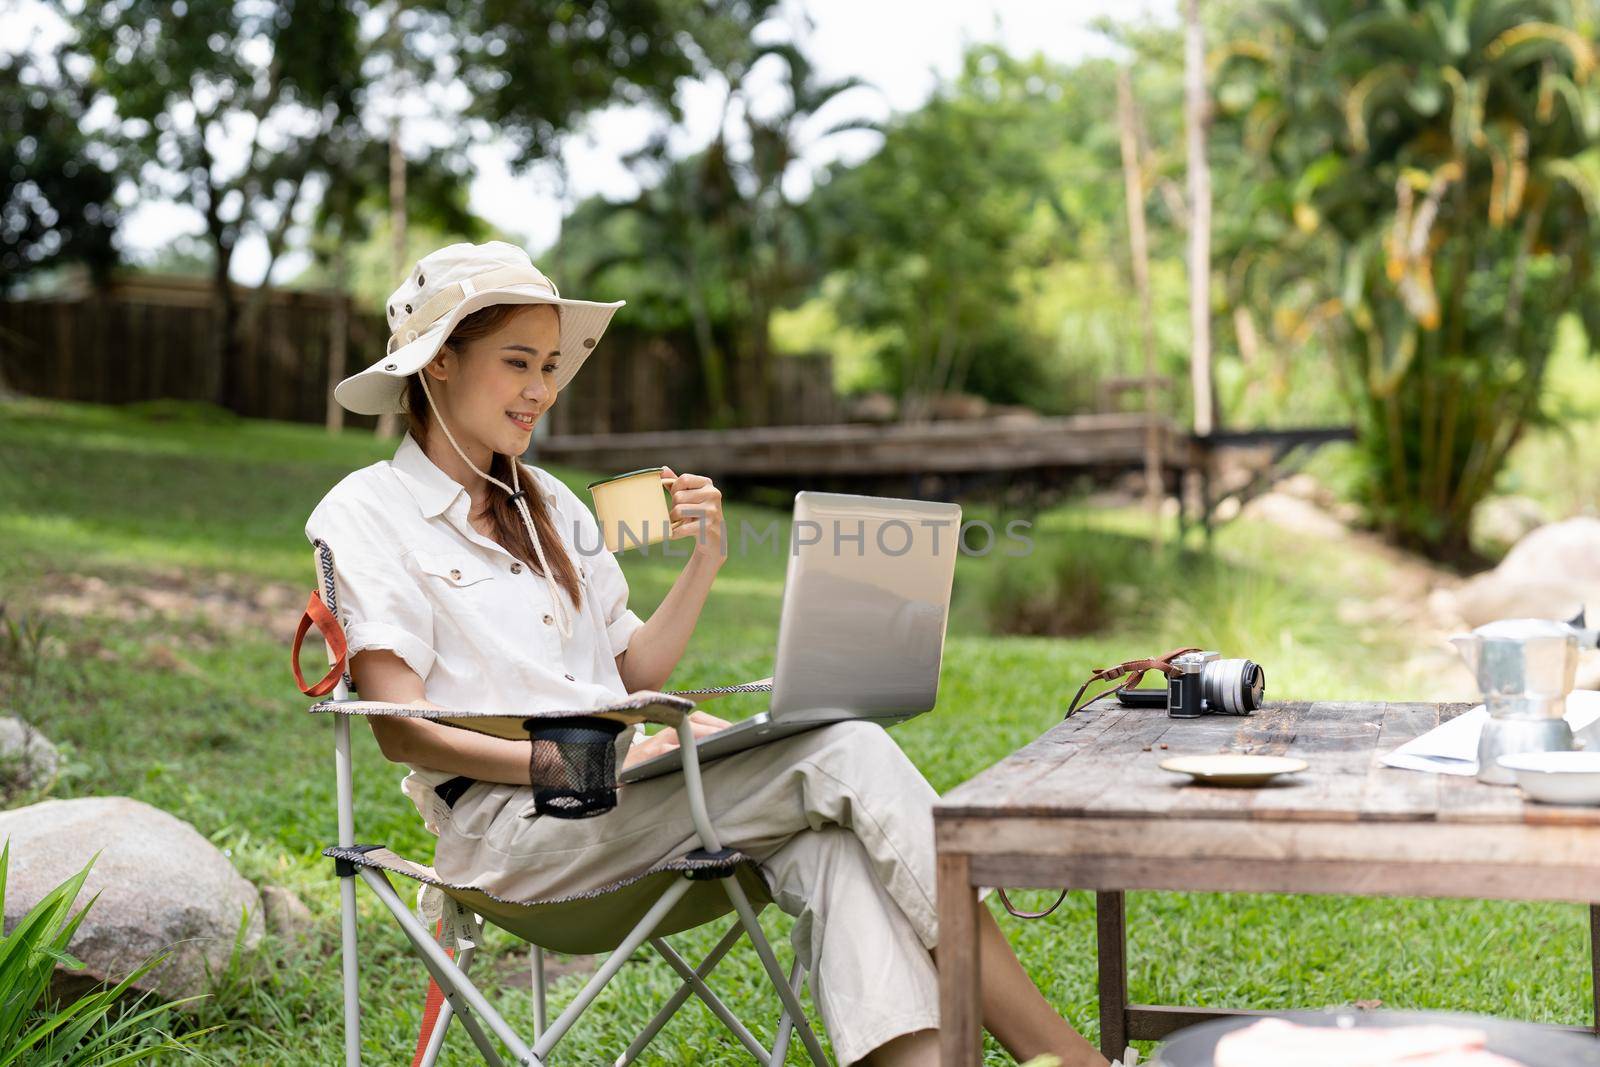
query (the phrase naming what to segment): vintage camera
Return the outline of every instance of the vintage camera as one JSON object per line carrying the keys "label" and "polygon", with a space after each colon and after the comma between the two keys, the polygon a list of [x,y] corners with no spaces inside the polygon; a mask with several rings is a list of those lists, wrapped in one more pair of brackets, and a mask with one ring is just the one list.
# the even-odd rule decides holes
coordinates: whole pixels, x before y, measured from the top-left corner
{"label": "vintage camera", "polygon": [[1222,659],[1217,651],[1195,651],[1171,659],[1174,672],[1168,676],[1166,691],[1133,689],[1117,691],[1118,700],[1127,705],[1154,707],[1165,706],[1170,718],[1193,718],[1207,714],[1248,715],[1261,706],[1264,697],[1265,679],[1263,668],[1248,659]]}
{"label": "vintage camera", "polygon": [[1248,659],[1222,659],[1217,651],[1201,651],[1178,656],[1171,662],[1180,672],[1168,677],[1167,708],[1169,717],[1198,717],[1204,714],[1247,715],[1260,707],[1264,696],[1265,679],[1263,668]]}

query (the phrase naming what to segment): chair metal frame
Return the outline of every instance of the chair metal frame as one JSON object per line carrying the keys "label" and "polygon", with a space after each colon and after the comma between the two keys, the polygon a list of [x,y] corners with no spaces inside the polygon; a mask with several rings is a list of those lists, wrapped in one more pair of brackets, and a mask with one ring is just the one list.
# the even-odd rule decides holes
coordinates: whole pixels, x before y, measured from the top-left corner
{"label": "chair metal frame", "polygon": [[[347,666],[333,688],[332,699],[315,705],[312,711],[333,713],[339,852],[334,864],[340,883],[342,971],[346,1067],[360,1067],[361,1055],[356,879],[360,878],[391,913],[445,997],[420,1063],[434,1067],[451,1020],[458,1017],[489,1067],[505,1067],[492,1038],[498,1038],[517,1065],[544,1067],[552,1051],[636,950],[648,943],[680,977],[681,985],[614,1062],[619,1065],[632,1064],[691,995],[699,997],[757,1061],[775,1067],[784,1063],[792,1036],[797,1034],[814,1067],[827,1067],[828,1061],[805,1015],[798,993],[805,973],[798,957],[786,975],[758,922],[758,911],[736,876],[739,865],[689,872],[671,883],[627,933],[561,1015],[547,1025],[544,950],[535,943],[531,952],[534,1002],[533,1041],[525,1041],[467,976],[476,945],[464,944],[454,960],[395,891],[385,870],[347,858],[356,846],[350,730],[351,713],[340,713],[342,704],[349,704],[353,686]],[[705,979],[742,935],[748,936],[783,1007],[772,1048],[765,1047],[706,984]],[[655,932],[671,909],[700,881],[718,881],[738,919],[695,968]],[[675,728],[682,751],[686,799],[700,847],[694,854],[717,856],[725,851],[705,801],[693,729],[688,714],[656,707],[644,717]],[[337,621],[339,608],[331,548],[318,540],[314,545],[324,605]],[[595,907],[605,906],[606,895],[594,897]],[[475,932],[484,920],[472,914]],[[450,886],[440,888],[455,900]]]}

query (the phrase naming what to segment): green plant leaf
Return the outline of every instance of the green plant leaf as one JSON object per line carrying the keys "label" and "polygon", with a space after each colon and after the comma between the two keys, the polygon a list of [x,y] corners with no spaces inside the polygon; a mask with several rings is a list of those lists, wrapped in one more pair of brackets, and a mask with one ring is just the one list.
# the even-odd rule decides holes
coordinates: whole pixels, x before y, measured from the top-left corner
{"label": "green plant leaf", "polygon": [[[181,1041],[164,1034],[158,1045],[150,1046],[150,1024],[173,1003],[158,1003],[142,1011],[136,1010],[151,994],[145,994],[131,1008],[123,1009],[123,999],[133,985],[167,957],[165,952],[146,960],[113,986],[102,986],[65,1005],[43,1009],[39,1007],[57,968],[80,969],[84,966],[67,948],[98,894],[75,913],[71,910],[99,852],[79,871],[51,890],[0,940],[0,1067],[37,1063],[58,1067],[96,1067],[151,1058],[156,1052],[188,1049],[192,1034]],[[10,859],[9,840],[0,851],[0,887],[4,886]]]}

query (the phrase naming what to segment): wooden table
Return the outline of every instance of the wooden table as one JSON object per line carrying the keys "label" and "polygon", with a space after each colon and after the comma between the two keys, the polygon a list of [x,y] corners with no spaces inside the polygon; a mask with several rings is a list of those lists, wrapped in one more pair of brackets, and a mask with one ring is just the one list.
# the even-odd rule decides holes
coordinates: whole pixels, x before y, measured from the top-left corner
{"label": "wooden table", "polygon": [[[1590,904],[1592,969],[1600,953],[1600,810],[1524,803],[1517,788],[1482,785],[1473,778],[1382,768],[1377,757],[1467,709],[1468,704],[1274,703],[1245,718],[1169,719],[1162,710],[1124,708],[1109,698],[1092,705],[944,797],[936,807],[943,1063],[952,1067],[977,1062],[980,1046],[976,893],[979,886],[1061,886],[1097,892],[1101,1051],[1114,1058],[1131,1039],[1155,1040],[1192,1023],[1245,1011],[1127,1004],[1124,892],[1130,890],[1305,893],[1564,901]],[[1298,755],[1312,766],[1279,787],[1241,789],[1197,786],[1157,765],[1173,755],[1228,751]],[[1600,1034],[1600,978],[1596,972],[1594,1026],[1569,1028]]]}

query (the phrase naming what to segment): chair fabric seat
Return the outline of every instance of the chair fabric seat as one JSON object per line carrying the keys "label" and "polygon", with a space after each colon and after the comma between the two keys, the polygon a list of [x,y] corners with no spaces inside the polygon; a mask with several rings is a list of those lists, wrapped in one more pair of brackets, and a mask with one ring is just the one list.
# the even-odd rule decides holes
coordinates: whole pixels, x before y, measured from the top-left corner
{"label": "chair fabric seat", "polygon": [[[735,875],[757,908],[773,900],[754,860],[735,851],[716,857],[683,856],[661,863],[635,876],[577,894],[541,900],[505,900],[470,885],[456,885],[440,879],[431,867],[413,862],[382,846],[332,846],[322,852],[325,857],[392,873],[436,887],[489,922],[543,949],[568,954],[591,954],[612,951],[647,912],[674,879],[735,865]],[[698,881],[673,907],[654,933],[664,936],[701,926],[734,911],[726,892],[717,880]]]}

